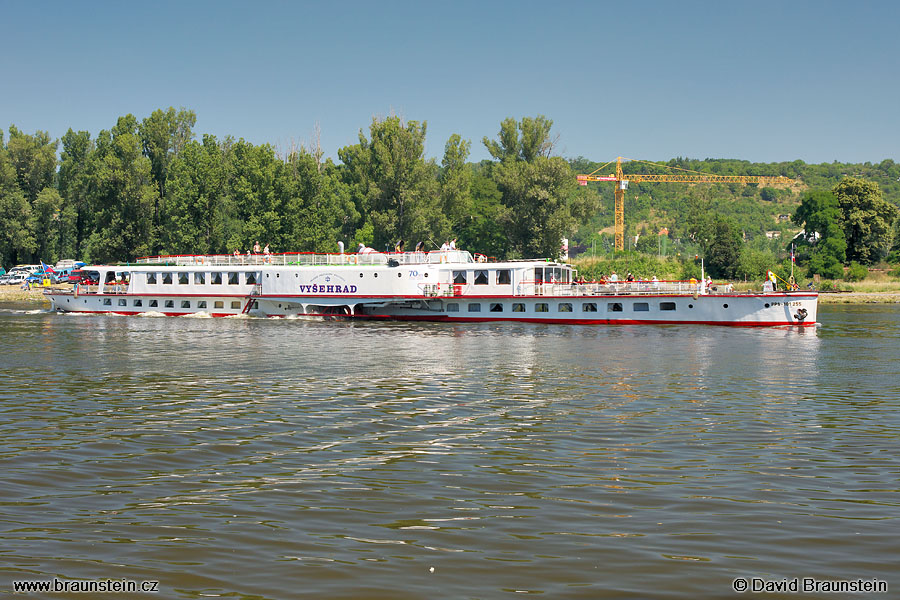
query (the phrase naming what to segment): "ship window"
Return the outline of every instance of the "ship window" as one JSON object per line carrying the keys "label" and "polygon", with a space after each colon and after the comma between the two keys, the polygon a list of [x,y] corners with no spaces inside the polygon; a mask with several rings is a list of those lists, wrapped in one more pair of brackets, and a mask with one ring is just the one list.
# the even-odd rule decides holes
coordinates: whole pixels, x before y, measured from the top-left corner
{"label": "ship window", "polygon": [[214,308],[216,308],[220,309],[224,307],[224,302],[222,301],[214,301]]}
{"label": "ship window", "polygon": [[138,307],[142,307],[142,300],[140,299],[135,299],[133,302],[133,306]]}
{"label": "ship window", "polygon": [[481,304],[479,303],[469,303],[468,306],[468,312],[481,312]]}
{"label": "ship window", "polygon": [[202,272],[198,272],[194,274],[194,283],[200,285],[204,285],[205,283],[205,273]]}
{"label": "ship window", "polygon": [[163,274],[162,279],[162,283],[168,285],[168,284],[172,284],[173,279],[172,277],[172,273],[168,272]]}
{"label": "ship window", "polygon": [[573,308],[572,303],[559,303],[558,306],[558,312],[572,312]]}
{"label": "ship window", "polygon": [[254,272],[247,272],[245,275],[245,280],[247,285],[252,285],[256,284],[257,278],[257,274]]}
{"label": "ship window", "polygon": [[446,312],[458,312],[459,310],[459,304],[457,303],[448,303],[446,306]]}
{"label": "ship window", "polygon": [[178,283],[181,285],[185,285],[189,283],[189,278],[188,273],[184,272],[178,274]]}
{"label": "ship window", "polygon": [[484,270],[476,270],[475,274],[474,285],[488,285],[488,271]]}
{"label": "ship window", "polygon": [[146,276],[147,280],[147,284],[156,284],[157,282],[157,274],[155,273],[147,273]]}
{"label": "ship window", "polygon": [[467,271],[453,271],[453,284],[467,284]]}
{"label": "ship window", "polygon": [[618,302],[612,302],[607,304],[607,312],[623,312],[623,307],[622,303]]}
{"label": "ship window", "polygon": [[202,309],[208,308],[207,307],[207,301],[198,301],[197,306],[197,308]]}
{"label": "ship window", "polygon": [[186,300],[182,300],[184,301],[181,301],[181,308],[190,308],[191,306],[190,301]]}
{"label": "ship window", "polygon": [[503,304],[501,303],[491,303],[490,306],[490,312],[503,312]]}
{"label": "ship window", "polygon": [[593,302],[587,302],[582,304],[582,311],[585,312],[597,312],[597,304]]}
{"label": "ship window", "polygon": [[664,311],[672,311],[676,310],[676,304],[673,302],[660,302],[659,309],[659,310]]}
{"label": "ship window", "polygon": [[496,285],[507,285],[511,284],[511,275],[510,270],[506,269],[496,271]]}
{"label": "ship window", "polygon": [[535,304],[535,312],[549,312],[549,308],[547,303],[539,303]]}
{"label": "ship window", "polygon": [[127,304],[127,300],[123,298],[119,298],[121,299],[118,299],[118,305],[121,306],[126,306]]}
{"label": "ship window", "polygon": [[110,283],[114,283],[116,279],[116,275],[115,272],[107,272],[106,274],[104,283],[108,284]]}
{"label": "ship window", "polygon": [[648,311],[649,311],[649,303],[645,302],[636,302],[633,306],[633,311],[637,312]]}
{"label": "ship window", "polygon": [[512,308],[512,312],[525,312],[525,307],[524,303],[513,303]]}
{"label": "ship window", "polygon": [[149,307],[158,307],[158,301],[155,299],[151,299],[149,302]]}
{"label": "ship window", "polygon": [[109,298],[104,298],[103,301],[103,305],[106,306],[110,306],[111,304],[111,299]]}
{"label": "ship window", "polygon": [[221,272],[213,272],[215,273],[211,273],[210,279],[210,283],[213,285],[221,285],[222,283],[222,276]]}
{"label": "ship window", "polygon": [[234,309],[239,309],[241,308],[241,304],[240,301],[232,301],[231,304],[231,308]]}
{"label": "ship window", "polygon": [[229,272],[228,275],[228,284],[231,285],[238,285],[239,283],[239,273],[235,272]]}
{"label": "ship window", "polygon": [[174,308],[174,301],[172,300],[165,300],[164,306],[166,307],[164,308]]}
{"label": "ship window", "polygon": [[542,284],[544,279],[544,271],[543,267],[536,267],[534,270],[534,279],[535,284]]}

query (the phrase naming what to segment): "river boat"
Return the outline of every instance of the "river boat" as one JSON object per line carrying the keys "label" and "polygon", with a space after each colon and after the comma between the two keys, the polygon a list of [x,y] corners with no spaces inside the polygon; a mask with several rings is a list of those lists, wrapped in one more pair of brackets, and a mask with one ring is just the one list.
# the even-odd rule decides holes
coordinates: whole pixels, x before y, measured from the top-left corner
{"label": "river boat", "polygon": [[83,269],[99,274],[97,284],[49,288],[44,292],[55,310],[66,312],[137,314],[287,317],[303,317],[460,322],[505,321],[577,324],[705,324],[739,326],[815,326],[818,294],[811,291],[732,292],[729,286],[716,286],[694,281],[581,282],[573,265],[545,260],[494,261],[462,250],[443,251],[394,253],[367,252],[353,254],[199,255],[144,257],[129,265],[94,265]]}

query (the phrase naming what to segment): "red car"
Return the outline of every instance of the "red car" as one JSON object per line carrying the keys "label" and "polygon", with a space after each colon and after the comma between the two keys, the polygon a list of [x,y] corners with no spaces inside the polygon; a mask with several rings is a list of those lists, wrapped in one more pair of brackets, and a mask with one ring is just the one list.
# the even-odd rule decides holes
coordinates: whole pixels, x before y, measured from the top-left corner
{"label": "red car", "polygon": [[99,272],[89,271],[78,269],[69,274],[68,283],[72,284],[93,285],[97,285],[99,282]]}

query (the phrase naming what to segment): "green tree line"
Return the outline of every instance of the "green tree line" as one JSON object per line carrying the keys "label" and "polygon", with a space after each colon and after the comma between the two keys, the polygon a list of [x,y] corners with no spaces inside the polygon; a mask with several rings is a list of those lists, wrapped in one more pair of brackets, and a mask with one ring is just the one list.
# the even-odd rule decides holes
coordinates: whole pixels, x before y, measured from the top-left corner
{"label": "green tree line", "polygon": [[[569,238],[573,252],[611,253],[613,214],[611,185],[576,186],[575,174],[594,171],[601,163],[555,156],[551,120],[543,116],[504,119],[495,135],[480,140],[492,159],[470,163],[471,142],[454,133],[445,143],[442,160],[425,158],[426,122],[404,120],[395,116],[374,120],[359,132],[358,143],[337,149],[338,162],[326,158],[318,146],[280,153],[271,146],[195,133],[196,115],[192,110],[169,108],[140,120],[131,114],[119,117],[114,126],[93,136],[90,132],[69,130],[57,141],[41,130],[29,135],[10,125],[7,136],[0,130],[0,265],[75,257],[90,262],[127,261],[142,255],[244,252],[258,241],[277,251],[334,252],[340,239],[351,251],[360,243],[382,250],[403,239],[408,248],[421,241],[433,249],[447,239],[458,238],[458,246],[499,258],[556,257],[563,237]],[[784,258],[785,243],[806,221],[794,214],[814,190],[830,190],[845,178],[869,182],[889,207],[900,201],[900,166],[889,159],[877,164],[752,163],[738,160],[677,158],[659,165],[627,163],[626,172],[663,172],[672,167],[725,175],[785,175],[801,182],[788,190],[734,185],[634,184],[625,199],[628,251],[657,255],[663,246],[658,231],[667,228],[665,247],[686,257],[704,255],[717,276],[741,276]],[[886,212],[876,245],[865,251],[873,236],[860,229],[870,221],[867,214],[844,211],[837,217],[847,248],[831,252],[840,265],[853,259],[867,264],[884,258],[892,249],[897,219]],[[835,234],[813,218],[819,235],[804,247],[802,261],[816,261],[826,244],[838,244]],[[851,221],[858,224],[856,235],[842,228]]]}
{"label": "green tree line", "polygon": [[4,264],[74,257],[93,262],[126,261],[144,255],[244,252],[258,241],[277,251],[336,251],[338,241],[384,249],[403,239],[409,248],[421,241],[433,249],[449,238],[458,238],[463,246],[499,257],[556,255],[562,237],[595,210],[592,195],[576,186],[570,162],[550,154],[551,121],[543,117],[504,120],[497,142],[484,138],[496,160],[474,165],[467,161],[472,143],[455,134],[447,141],[442,162],[425,158],[426,123],[393,117],[373,119],[367,131],[359,130],[359,143],[338,149],[339,162],[322,159],[322,149],[301,147],[281,155],[271,146],[206,135],[196,140],[194,111],[170,108],[140,120],[130,114],[119,118],[114,126],[92,137],[89,132],[68,130],[60,140],[52,140],[45,131],[27,135],[11,125],[8,139],[0,132],[0,257]]}

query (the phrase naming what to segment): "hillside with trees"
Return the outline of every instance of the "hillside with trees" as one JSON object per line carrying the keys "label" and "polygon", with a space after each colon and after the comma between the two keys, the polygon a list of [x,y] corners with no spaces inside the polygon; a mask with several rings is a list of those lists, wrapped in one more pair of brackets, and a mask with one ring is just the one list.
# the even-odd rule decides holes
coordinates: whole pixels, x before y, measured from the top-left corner
{"label": "hillside with trees", "polygon": [[[594,172],[604,164],[581,157],[569,159],[555,155],[551,120],[542,116],[503,120],[497,133],[480,139],[492,159],[469,163],[472,141],[453,134],[446,142],[442,160],[425,158],[426,123],[389,116],[360,129],[357,143],[337,150],[338,162],[326,158],[316,143],[281,153],[271,146],[195,133],[196,114],[191,110],[168,108],[141,119],[125,114],[110,128],[96,133],[70,130],[57,141],[41,130],[29,135],[10,125],[8,135],[0,130],[0,265],[74,258],[95,262],[128,261],[143,255],[244,252],[258,240],[276,251],[334,252],[340,239],[352,250],[360,243],[384,250],[403,238],[409,247],[422,240],[430,249],[455,236],[460,247],[498,258],[556,257],[562,238],[568,238],[572,255],[613,258],[613,188],[606,182],[578,187],[575,174]],[[715,277],[756,277],[775,264],[784,267],[793,238],[806,272],[839,277],[845,265],[897,261],[897,206],[900,202],[900,165],[889,158],[877,164],[752,163],[738,160],[674,158],[664,163],[626,162],[625,173],[666,173],[676,169],[721,175],[787,176],[796,182],[786,189],[733,184],[632,183],[625,198],[626,257],[669,257],[683,274],[694,270],[694,257],[702,256]]]}

